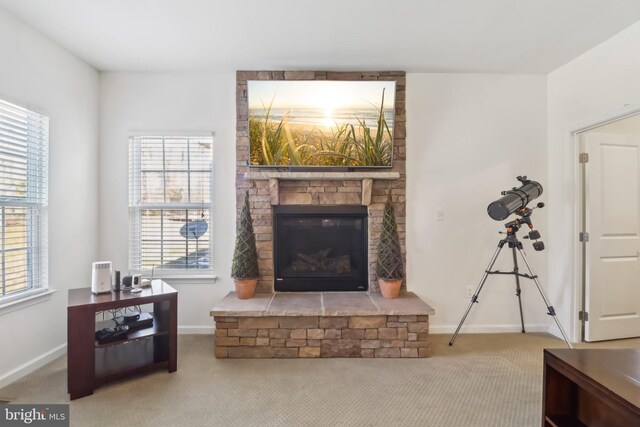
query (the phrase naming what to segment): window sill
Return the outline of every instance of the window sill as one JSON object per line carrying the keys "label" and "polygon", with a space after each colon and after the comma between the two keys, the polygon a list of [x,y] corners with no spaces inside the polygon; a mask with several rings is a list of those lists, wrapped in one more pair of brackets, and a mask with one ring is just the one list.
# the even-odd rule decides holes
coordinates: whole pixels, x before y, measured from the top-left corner
{"label": "window sill", "polygon": [[212,281],[214,284],[219,277],[215,275],[172,275],[174,276],[168,275],[170,276],[154,276],[154,279],[160,279],[166,281],[175,281],[182,282],[195,281],[199,282],[204,281]]}
{"label": "window sill", "polygon": [[37,304],[44,302],[50,299],[51,295],[58,291],[54,289],[45,289],[37,292],[33,292],[21,297],[5,302],[0,303],[0,315],[6,314],[21,309]]}
{"label": "window sill", "polygon": [[[157,270],[153,276],[153,280],[158,279],[168,282],[184,283],[189,282],[195,282],[199,283],[206,282],[210,282],[215,283],[218,278],[218,276],[212,273],[200,273],[202,274],[192,273],[194,274],[187,273],[179,274],[181,273],[169,274],[161,274]],[[151,274],[147,271],[143,272],[138,272],[133,274],[142,274],[143,280],[150,278]]]}

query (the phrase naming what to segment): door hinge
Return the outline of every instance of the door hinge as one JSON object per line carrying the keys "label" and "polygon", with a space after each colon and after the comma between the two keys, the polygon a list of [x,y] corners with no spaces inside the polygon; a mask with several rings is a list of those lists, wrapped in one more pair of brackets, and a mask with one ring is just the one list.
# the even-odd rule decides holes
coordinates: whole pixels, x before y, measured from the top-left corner
{"label": "door hinge", "polygon": [[589,319],[588,312],[583,311],[579,311],[578,316],[579,320],[581,320],[588,321]]}
{"label": "door hinge", "polygon": [[587,232],[580,232],[579,235],[579,241],[582,242],[588,242],[589,240],[589,233]]}
{"label": "door hinge", "polygon": [[589,162],[589,154],[585,152],[581,153],[579,153],[579,163],[585,163]]}

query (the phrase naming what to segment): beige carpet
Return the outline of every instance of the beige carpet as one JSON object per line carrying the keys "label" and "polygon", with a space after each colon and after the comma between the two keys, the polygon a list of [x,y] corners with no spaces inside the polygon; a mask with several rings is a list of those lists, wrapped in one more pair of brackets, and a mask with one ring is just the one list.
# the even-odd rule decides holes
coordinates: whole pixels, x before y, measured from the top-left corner
{"label": "beige carpet", "polygon": [[[138,426],[434,426],[540,426],[542,371],[542,349],[546,347],[564,347],[562,342],[547,334],[461,334],[453,347],[446,346],[450,335],[433,335],[433,358],[423,359],[218,360],[213,357],[213,336],[179,336],[178,371],[172,374],[158,372],[101,387],[91,396],[71,402],[71,425],[76,426],[100,426],[115,425]],[[64,403],[69,401],[66,391],[66,358],[62,357],[0,391],[0,396],[14,398],[13,403]],[[585,347],[640,347],[640,338],[580,346]]]}

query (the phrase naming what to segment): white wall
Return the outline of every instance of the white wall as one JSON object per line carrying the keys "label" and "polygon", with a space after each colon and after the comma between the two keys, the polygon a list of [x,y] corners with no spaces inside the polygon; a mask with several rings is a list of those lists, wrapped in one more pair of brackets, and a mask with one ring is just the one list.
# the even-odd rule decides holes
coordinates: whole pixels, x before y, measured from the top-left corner
{"label": "white wall", "polygon": [[127,272],[128,266],[128,137],[134,131],[166,132],[189,131],[215,131],[214,144],[214,206],[212,230],[214,242],[213,265],[214,273],[219,277],[217,281],[167,281],[176,287],[179,292],[178,322],[181,332],[207,332],[213,329],[213,319],[209,317],[209,310],[234,287],[230,277],[232,253],[235,235],[235,72],[205,74],[101,73],[100,86],[100,179],[99,186],[100,208],[100,257],[114,261],[114,268]]}
{"label": "white wall", "polygon": [[[458,321],[468,301],[464,291],[467,284],[475,285],[497,243],[501,226],[486,216],[486,205],[499,196],[499,191],[515,184],[515,175],[526,173],[543,181],[545,174],[545,77],[540,76],[408,74],[408,215],[409,289],[416,292],[437,309],[432,321],[435,330],[451,329]],[[216,130],[215,147],[214,269],[219,278],[216,283],[174,283],[179,291],[179,323],[183,331],[205,330],[213,325],[208,310],[234,287],[229,272],[235,233],[234,181],[235,165],[235,73],[205,74],[102,73],[101,78],[100,223],[100,257],[114,261],[117,268],[126,269],[128,236],[127,185],[127,136],[132,131],[189,131]],[[484,330],[513,330],[519,322],[513,281],[498,277],[486,289],[483,301],[468,323]],[[530,284],[524,284],[525,314],[528,325],[546,328],[545,309]],[[531,253],[532,262],[544,278],[546,269],[545,254]],[[445,209],[445,221],[434,221],[434,210]],[[539,220],[541,231],[546,230],[543,213]],[[475,182],[484,185],[479,189],[474,186]]]}
{"label": "white wall", "polygon": [[97,258],[97,194],[98,72],[0,9],[0,98],[42,112],[50,117],[49,239],[49,275],[50,287],[58,290],[49,300],[15,311],[0,315],[0,346],[3,350],[0,360],[0,385],[23,372],[20,366],[44,355],[66,343],[66,310],[68,289],[86,286],[90,279],[90,263]]}
{"label": "white wall", "polygon": [[577,316],[578,306],[574,303],[577,274],[574,268],[578,261],[575,252],[577,233],[575,226],[575,169],[576,159],[571,132],[618,114],[640,108],[640,22],[629,28],[548,75],[548,126],[549,212],[549,271],[550,297],[558,303],[557,308],[565,328],[572,328],[574,340],[579,338]]}
{"label": "white wall", "polygon": [[[475,289],[501,237],[497,232],[504,229],[502,223],[491,220],[486,211],[487,204],[500,197],[500,191],[519,185],[515,178],[519,174],[540,181],[546,187],[546,76],[474,74],[408,74],[407,79],[407,224],[408,288],[419,295],[435,308],[436,314],[430,320],[431,332],[448,332],[455,329],[469,303],[465,287],[471,286]],[[466,322],[463,331],[495,331],[518,330],[520,322],[514,280],[511,276],[491,276]],[[532,281],[522,279],[525,324],[532,330],[547,330],[546,308]],[[544,286],[547,276],[546,252],[535,252],[528,241],[524,241],[525,249],[534,270],[539,274]],[[534,223],[547,241],[546,211],[542,210],[533,214]],[[505,272],[513,267],[511,251],[506,247],[496,265]],[[444,221],[436,221],[436,210],[444,210]],[[540,200],[547,201],[544,193]]]}

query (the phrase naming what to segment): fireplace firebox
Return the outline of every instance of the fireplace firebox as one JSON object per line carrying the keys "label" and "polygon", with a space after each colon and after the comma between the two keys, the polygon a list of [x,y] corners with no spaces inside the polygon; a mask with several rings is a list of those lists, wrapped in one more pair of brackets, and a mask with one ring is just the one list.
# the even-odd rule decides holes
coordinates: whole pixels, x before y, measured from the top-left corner
{"label": "fireplace firebox", "polygon": [[363,291],[368,289],[368,279],[367,206],[274,206],[274,270],[275,284],[275,291]]}

